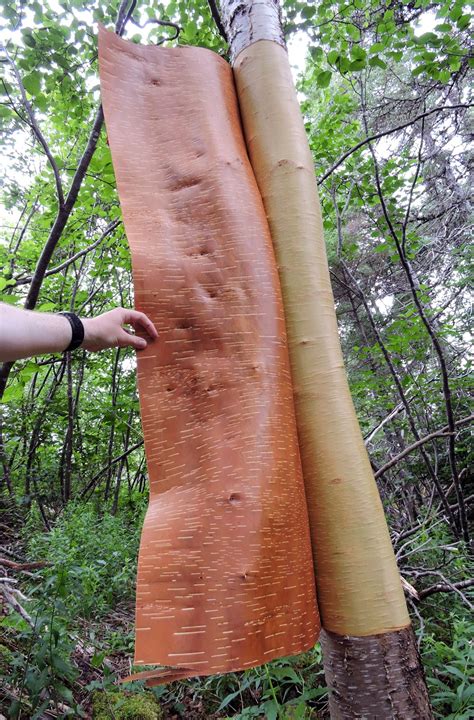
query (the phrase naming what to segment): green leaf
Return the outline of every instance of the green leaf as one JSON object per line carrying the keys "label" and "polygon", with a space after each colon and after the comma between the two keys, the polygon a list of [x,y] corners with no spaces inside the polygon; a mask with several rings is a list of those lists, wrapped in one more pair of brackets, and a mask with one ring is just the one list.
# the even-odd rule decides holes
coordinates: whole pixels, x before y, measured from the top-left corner
{"label": "green leaf", "polygon": [[460,17],[457,22],[457,27],[461,30],[462,30],[468,27],[470,23],[471,19],[470,15],[465,14]]}
{"label": "green leaf", "polygon": [[31,30],[27,29],[26,29],[22,31],[23,40],[25,44],[29,47],[34,48],[37,44]]}
{"label": "green leaf", "polygon": [[385,62],[378,57],[371,57],[369,61],[369,65],[378,67],[382,69],[386,69],[387,66]]}
{"label": "green leaf", "polygon": [[365,59],[367,55],[366,51],[361,47],[361,46],[357,45],[352,47],[351,52],[351,56],[353,59],[360,60]]}
{"label": "green leaf", "polygon": [[316,8],[309,5],[307,5],[301,10],[301,14],[303,18],[308,19],[312,18],[316,11]]}
{"label": "green leaf", "polygon": [[19,383],[15,383],[6,389],[3,395],[2,402],[6,404],[11,402],[20,400],[23,396],[23,387]]}
{"label": "green leaf", "polygon": [[350,70],[355,72],[360,71],[366,66],[366,61],[363,59],[358,59],[350,63]]}
{"label": "green leaf", "polygon": [[462,13],[462,6],[460,5],[455,5],[453,9],[449,12],[449,16],[451,20],[456,21],[461,17]]}
{"label": "green leaf", "polygon": [[321,59],[323,55],[323,50],[320,46],[310,47],[310,52],[311,58],[315,61],[317,61]]}
{"label": "green leaf", "polygon": [[318,75],[316,79],[317,84],[320,88],[324,88],[328,87],[331,81],[332,74],[331,71],[323,71],[318,74]]}
{"label": "green leaf", "polygon": [[23,85],[30,95],[36,95],[40,93],[41,89],[41,74],[37,71],[32,71],[31,73],[23,78]]}
{"label": "green leaf", "polygon": [[98,653],[95,653],[91,660],[91,665],[95,668],[100,668],[106,656],[106,652],[102,652]]}
{"label": "green leaf", "polygon": [[434,42],[438,41],[438,37],[435,33],[431,32],[427,32],[417,37],[416,42],[421,45],[430,44]]}
{"label": "green leaf", "polygon": [[443,673],[446,672],[452,675],[453,675],[459,679],[464,682],[468,680],[468,676],[467,676],[457,668],[455,666],[451,665],[447,665],[443,667]]}
{"label": "green leaf", "polygon": [[217,709],[217,712],[219,712],[229,705],[231,701],[241,694],[241,690],[239,686],[239,689],[236,691],[227,695],[222,701],[220,705]]}
{"label": "green leaf", "polygon": [[353,39],[357,41],[361,40],[360,39],[360,32],[358,28],[351,24],[350,24],[346,26],[346,31],[349,36]]}
{"label": "green leaf", "polygon": [[57,692],[58,692],[60,696],[66,700],[69,704],[73,705],[74,703],[74,698],[73,694],[71,690],[65,686],[61,684],[55,686],[56,693]]}
{"label": "green leaf", "polygon": [[377,42],[372,45],[369,49],[370,54],[375,54],[380,52],[384,52],[385,48],[383,44],[379,42]]}

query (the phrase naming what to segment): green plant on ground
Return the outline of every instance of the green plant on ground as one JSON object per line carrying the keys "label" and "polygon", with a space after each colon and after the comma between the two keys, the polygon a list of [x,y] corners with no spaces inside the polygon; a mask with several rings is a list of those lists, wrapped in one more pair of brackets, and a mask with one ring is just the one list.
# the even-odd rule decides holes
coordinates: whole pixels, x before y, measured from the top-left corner
{"label": "green plant on ground", "polygon": [[445,720],[471,720],[474,716],[474,685],[473,681],[474,669],[474,623],[468,619],[452,618],[452,628],[453,638],[451,643],[440,640],[431,635],[424,637],[424,646],[423,659],[426,672],[428,685],[436,716]]}
{"label": "green plant on ground", "polygon": [[45,559],[49,564],[42,574],[45,579],[54,578],[62,567],[65,573],[66,590],[64,603],[73,616],[79,615],[85,618],[96,617],[112,609],[119,601],[133,599],[139,538],[145,503],[141,498],[134,512],[122,513],[118,516],[107,514],[102,515],[89,505],[70,504],[49,533],[34,534],[28,541],[28,554],[36,560]]}
{"label": "green plant on ground", "polygon": [[92,716],[93,720],[161,720],[163,713],[158,703],[151,693],[142,693],[130,695],[124,692],[103,691],[94,693],[92,700]]}

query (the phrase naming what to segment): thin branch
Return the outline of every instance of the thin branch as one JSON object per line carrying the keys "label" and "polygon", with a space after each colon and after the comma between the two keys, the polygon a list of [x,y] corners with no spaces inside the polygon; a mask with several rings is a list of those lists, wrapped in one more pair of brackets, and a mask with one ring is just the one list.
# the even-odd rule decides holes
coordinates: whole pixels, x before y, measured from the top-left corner
{"label": "thin branch", "polygon": [[[86,248],[78,252],[59,265],[45,272],[44,276],[45,278],[58,273],[73,263],[78,259],[82,257],[98,247],[99,244],[109,235],[114,231],[117,226],[121,224],[121,220],[115,220],[109,224],[100,237],[96,241]],[[14,287],[32,282],[32,276],[16,280]]]}
{"label": "thin branch", "polygon": [[390,412],[379,424],[364,437],[364,442],[366,446],[372,441],[374,437],[382,428],[402,411],[404,407],[402,401],[393,409]]}
{"label": "thin branch", "polygon": [[123,35],[124,30],[127,23],[131,17],[135,9],[137,4],[137,0],[132,0],[132,1],[129,7],[129,0],[122,0],[118,13],[115,29],[116,34]]}
{"label": "thin branch", "polygon": [[208,2],[212,16],[222,38],[228,43],[228,37],[221,19],[221,17],[215,1],[216,0],[208,0]]}
{"label": "thin branch", "polygon": [[367,137],[341,156],[337,162],[330,168],[326,172],[318,181],[318,185],[322,184],[347,158],[359,149],[367,144],[368,144],[387,135],[398,132],[424,118],[434,113],[447,110],[466,109],[473,107],[473,104],[458,104],[439,107],[421,114],[409,121],[391,129],[377,133],[369,137]]}
{"label": "thin branch", "polygon": [[178,38],[180,33],[181,33],[182,29],[178,24],[170,21],[165,21],[151,18],[147,20],[142,24],[135,20],[131,16],[131,22],[136,26],[142,29],[149,24],[155,24],[161,26],[174,28],[175,34],[171,36],[167,37],[163,37],[156,42],[156,45],[161,45],[165,42],[174,40]]}
{"label": "thin branch", "polygon": [[[433,432],[421,438],[406,448],[383,466],[376,471],[375,478],[379,477],[396,464],[407,455],[409,454],[422,445],[437,437],[444,437],[450,434],[449,426],[445,426],[439,430]],[[456,427],[466,424],[474,420],[474,414],[455,422]]]}
{"label": "thin branch", "polygon": [[[448,455],[451,472],[457,496],[460,528],[466,544],[470,542],[470,536],[463,494],[463,489],[459,481],[456,459],[455,446],[455,426],[449,377],[445,356],[439,339],[425,310],[424,302],[419,297],[419,282],[410,262],[405,253],[389,213],[382,187],[378,163],[374,149],[370,141],[368,144],[373,163],[377,192],[386,224],[395,244],[401,265],[405,273],[417,312],[430,338],[440,367],[447,420],[449,428],[448,441]],[[368,131],[365,100],[362,101],[364,127],[367,135]]]}
{"label": "thin branch", "polygon": [[83,499],[89,491],[93,490],[96,484],[98,479],[105,473],[115,464],[119,462],[137,449],[143,445],[143,439],[130,448],[113,459],[92,478],[88,484],[81,493],[79,497]]}
{"label": "thin branch", "polygon": [[0,557],[0,565],[11,569],[15,571],[29,571],[29,570],[42,568],[52,565],[45,561],[30,562],[24,563],[17,563],[8,559]]}
{"label": "thin branch", "polygon": [[3,595],[7,604],[24,619],[33,630],[35,630],[35,624],[32,618],[14,596],[11,591],[11,589],[8,589],[4,583],[0,583],[0,591]]}
{"label": "thin branch", "polygon": [[415,187],[418,180],[422,164],[422,155],[424,139],[425,118],[422,118],[421,123],[420,142],[417,159],[417,165],[416,170],[410,189],[404,220],[402,226],[402,245],[403,251],[405,254],[406,246],[407,227],[409,222]]}
{"label": "thin branch", "polygon": [[433,594],[440,592],[456,592],[470,609],[474,609],[472,604],[460,590],[474,586],[474,578],[465,580],[454,583],[447,581],[440,583],[438,583],[418,592],[420,601]]}
{"label": "thin branch", "polygon": [[25,88],[21,77],[16,66],[7,49],[4,45],[0,43],[0,48],[4,53],[8,61],[11,66],[21,94],[23,105],[28,115],[29,121],[28,123],[32,129],[37,139],[43,148],[54,174],[59,207],[60,209],[64,204],[64,193],[59,171],[57,164],[50,150],[47,142],[43,134],[37,121],[32,107],[26,96]]}
{"label": "thin branch", "polygon": [[[413,435],[416,441],[420,440],[420,436],[411,410],[408,398],[391,358],[387,348],[381,336],[373,317],[371,309],[365,296],[360,288],[356,279],[345,263],[341,260],[341,266],[349,279],[352,281],[355,291],[361,300],[364,307],[375,338],[395,383],[397,390],[406,412],[406,416],[410,426]],[[457,531],[455,518],[449,507],[447,499],[440,482],[428,456],[423,447],[420,452],[429,474],[436,488],[445,510],[446,514],[450,521],[453,531]]]}

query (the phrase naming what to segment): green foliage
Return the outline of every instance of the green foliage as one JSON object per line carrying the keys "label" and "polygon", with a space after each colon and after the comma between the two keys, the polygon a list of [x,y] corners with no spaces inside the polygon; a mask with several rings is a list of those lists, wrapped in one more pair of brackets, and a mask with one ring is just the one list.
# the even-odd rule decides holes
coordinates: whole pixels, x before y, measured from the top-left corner
{"label": "green foliage", "polygon": [[474,623],[469,619],[464,619],[451,615],[450,620],[450,625],[452,629],[452,642],[439,641],[432,635],[428,635],[424,640],[423,660],[427,675],[428,685],[436,716],[448,720],[470,720],[474,713],[474,688],[472,682],[474,671],[474,649],[472,641],[474,634]]}
{"label": "green foliage", "polygon": [[26,712],[32,720],[39,720],[48,706],[51,698],[56,702],[66,703],[69,708],[67,716],[84,717],[82,709],[75,701],[71,688],[79,674],[71,659],[74,647],[69,638],[65,607],[60,596],[62,589],[58,586],[52,593],[47,585],[40,599],[30,607],[34,612],[32,626],[21,617],[14,612],[0,620],[0,631],[8,635],[15,631],[16,649],[8,655],[6,666],[2,663],[0,667],[0,678],[14,686],[18,692],[8,708],[8,718],[25,717]]}
{"label": "green foliage", "polygon": [[[27,546],[31,557],[46,559],[50,565],[42,574],[47,588],[56,588],[69,613],[87,618],[96,617],[112,608],[117,602],[133,599],[137,554],[145,503],[142,499],[137,507],[117,517],[107,514],[101,515],[91,507],[72,503],[67,507],[50,533],[33,534]],[[28,537],[30,527],[27,522],[26,533]]]}
{"label": "green foliage", "polygon": [[205,717],[215,714],[219,717],[226,715],[236,718],[257,718],[263,715],[274,720],[284,720],[288,718],[311,718],[316,709],[324,707],[327,701],[327,690],[325,686],[322,665],[321,650],[317,645],[313,650],[302,655],[280,659],[263,666],[250,669],[242,673],[232,673],[220,676],[174,684],[166,688],[159,688],[155,691],[160,700],[170,706],[186,718],[184,701],[187,689],[191,689],[194,694],[201,698],[205,705]]}

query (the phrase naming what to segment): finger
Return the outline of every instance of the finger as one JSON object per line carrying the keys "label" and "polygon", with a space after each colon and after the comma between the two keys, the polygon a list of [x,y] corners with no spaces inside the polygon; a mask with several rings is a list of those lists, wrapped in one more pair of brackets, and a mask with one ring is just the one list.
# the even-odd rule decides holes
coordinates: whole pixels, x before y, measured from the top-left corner
{"label": "finger", "polygon": [[119,337],[120,347],[131,347],[137,350],[142,350],[147,347],[147,342],[145,339],[130,333],[123,329]]}
{"label": "finger", "polygon": [[152,338],[158,338],[158,333],[155,327],[149,318],[143,313],[138,311],[132,310],[127,310],[126,313],[124,322],[130,323],[135,329],[140,328],[144,329],[149,335]]}

